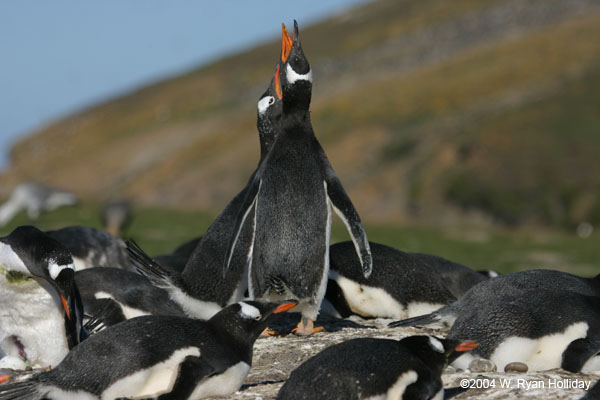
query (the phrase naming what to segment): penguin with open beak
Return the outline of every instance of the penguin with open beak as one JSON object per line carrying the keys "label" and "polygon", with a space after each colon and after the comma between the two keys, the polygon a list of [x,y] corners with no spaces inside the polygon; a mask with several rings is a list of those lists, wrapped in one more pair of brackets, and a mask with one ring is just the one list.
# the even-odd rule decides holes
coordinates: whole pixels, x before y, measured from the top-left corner
{"label": "penguin with open beak", "polygon": [[5,355],[0,361],[0,365],[19,370],[28,366],[45,367],[58,365],[68,352],[89,335],[83,325],[83,307],[74,278],[75,271],[72,257],[68,250],[58,242],[33,226],[22,226],[17,228],[7,236],[0,239],[0,306],[2,310],[0,314],[0,349]]}

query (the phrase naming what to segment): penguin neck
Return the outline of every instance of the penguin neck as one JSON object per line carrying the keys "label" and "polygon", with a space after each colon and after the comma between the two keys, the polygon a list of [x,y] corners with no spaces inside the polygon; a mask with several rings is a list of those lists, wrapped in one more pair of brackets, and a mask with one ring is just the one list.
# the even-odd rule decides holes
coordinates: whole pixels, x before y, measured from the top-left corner
{"label": "penguin neck", "polygon": [[290,138],[313,137],[314,135],[310,119],[310,112],[307,110],[303,111],[297,111],[290,114],[286,116],[282,122],[282,131]]}
{"label": "penguin neck", "polygon": [[215,333],[224,341],[235,350],[235,353],[240,355],[240,359],[250,365],[252,360],[253,345],[258,336],[251,333],[244,329],[242,325],[235,318],[231,318],[231,315],[222,315],[222,313],[218,313],[208,321],[209,322]]}

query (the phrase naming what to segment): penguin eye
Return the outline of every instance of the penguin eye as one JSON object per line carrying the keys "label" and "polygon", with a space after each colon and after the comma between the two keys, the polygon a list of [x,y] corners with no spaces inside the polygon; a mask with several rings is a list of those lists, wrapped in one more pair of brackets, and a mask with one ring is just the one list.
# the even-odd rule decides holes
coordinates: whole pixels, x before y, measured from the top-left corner
{"label": "penguin eye", "polygon": [[270,97],[269,102],[268,104],[271,105],[273,104],[275,100],[274,97]]}
{"label": "penguin eye", "polygon": [[255,317],[254,319],[257,321],[259,321],[261,318],[260,314],[259,316]]}

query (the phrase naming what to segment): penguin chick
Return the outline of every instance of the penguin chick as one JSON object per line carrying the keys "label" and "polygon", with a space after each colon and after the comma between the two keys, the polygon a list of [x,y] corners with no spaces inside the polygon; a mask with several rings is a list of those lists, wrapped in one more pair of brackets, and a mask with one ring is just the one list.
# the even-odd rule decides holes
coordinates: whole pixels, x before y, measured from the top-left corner
{"label": "penguin chick", "polygon": [[77,286],[74,281],[74,267],[71,255],[61,244],[33,226],[21,226],[12,231],[9,235],[0,239],[0,307],[3,311],[0,315],[0,348],[5,355],[0,364],[6,363],[23,368],[28,365],[39,367],[56,366],[72,348],[88,336],[82,325],[83,309]]}

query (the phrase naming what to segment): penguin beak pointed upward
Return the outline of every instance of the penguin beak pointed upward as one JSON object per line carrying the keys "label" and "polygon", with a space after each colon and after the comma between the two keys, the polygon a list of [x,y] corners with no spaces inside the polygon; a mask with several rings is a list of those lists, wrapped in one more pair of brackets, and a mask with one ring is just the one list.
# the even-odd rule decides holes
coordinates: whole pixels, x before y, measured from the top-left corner
{"label": "penguin beak pointed upward", "polygon": [[286,25],[282,23],[282,36],[281,57],[281,62],[284,63],[286,62],[292,48],[293,43],[293,39],[291,38],[290,37],[285,26]]}
{"label": "penguin beak pointed upward", "polygon": [[278,64],[276,70],[274,78],[274,81],[275,91],[278,98],[280,101],[283,97],[282,88],[281,89],[280,70],[281,64]]}

